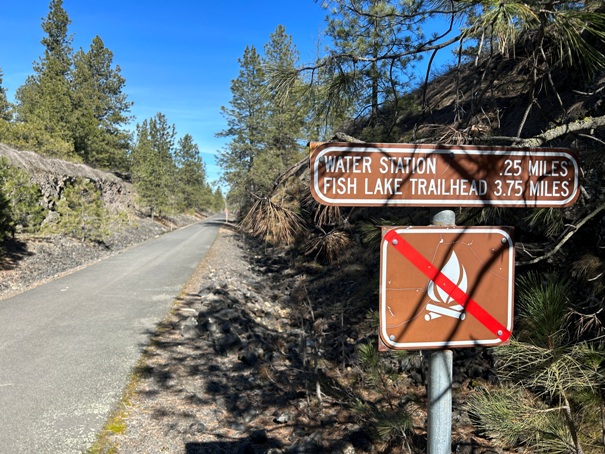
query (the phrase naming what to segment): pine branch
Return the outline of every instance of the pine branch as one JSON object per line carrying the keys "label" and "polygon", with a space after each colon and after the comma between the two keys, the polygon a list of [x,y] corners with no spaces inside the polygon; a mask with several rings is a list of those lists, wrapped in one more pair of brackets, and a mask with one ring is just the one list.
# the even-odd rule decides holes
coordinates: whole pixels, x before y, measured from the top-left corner
{"label": "pine branch", "polygon": [[569,133],[605,126],[605,115],[597,117],[589,117],[573,122],[558,126],[546,131],[539,135],[532,138],[524,139],[517,143],[521,146],[532,147],[538,147],[559,137]]}
{"label": "pine branch", "polygon": [[585,224],[593,218],[598,214],[605,209],[605,203],[604,203],[591,213],[583,219],[577,224],[573,226],[569,232],[561,238],[559,242],[552,248],[549,246],[549,251],[545,254],[541,256],[528,261],[517,261],[515,266],[520,266],[531,265],[539,262],[551,257],[556,254],[571,237]]}
{"label": "pine branch", "polygon": [[[557,126],[531,138],[524,138],[509,136],[496,136],[482,137],[481,140],[487,143],[500,142],[508,142],[520,147],[538,147],[543,145],[548,142],[553,140],[566,134],[589,129],[594,129],[605,126],[605,115],[597,117],[587,117],[583,119]],[[583,137],[592,139],[599,142],[603,143],[602,141],[594,137],[583,134],[578,134]]]}

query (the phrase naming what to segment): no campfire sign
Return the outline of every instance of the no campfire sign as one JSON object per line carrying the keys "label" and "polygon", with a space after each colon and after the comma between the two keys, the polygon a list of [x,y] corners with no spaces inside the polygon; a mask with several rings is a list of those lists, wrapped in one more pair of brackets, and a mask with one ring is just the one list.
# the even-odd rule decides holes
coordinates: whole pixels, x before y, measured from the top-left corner
{"label": "no campfire sign", "polygon": [[510,229],[489,227],[384,227],[381,248],[380,291],[380,327],[381,349],[422,349],[501,345],[509,340],[513,322],[514,276],[514,247]]}

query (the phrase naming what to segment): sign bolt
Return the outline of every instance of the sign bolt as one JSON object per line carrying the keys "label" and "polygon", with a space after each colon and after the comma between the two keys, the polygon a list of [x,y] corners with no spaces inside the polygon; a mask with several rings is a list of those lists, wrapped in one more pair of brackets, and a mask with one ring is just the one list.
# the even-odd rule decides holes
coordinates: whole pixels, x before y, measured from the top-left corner
{"label": "sign bolt", "polygon": [[392,242],[393,245],[397,245],[398,244],[398,240],[397,239],[393,239]]}
{"label": "sign bolt", "polygon": [[507,242],[507,240],[504,236],[501,240],[502,245],[503,244],[506,244]]}
{"label": "sign bolt", "polygon": [[497,336],[502,336],[503,332],[502,330],[498,330],[497,334],[499,335]]}
{"label": "sign bolt", "polygon": [[394,335],[390,335],[389,338],[392,342],[393,341],[395,340],[395,336]]}

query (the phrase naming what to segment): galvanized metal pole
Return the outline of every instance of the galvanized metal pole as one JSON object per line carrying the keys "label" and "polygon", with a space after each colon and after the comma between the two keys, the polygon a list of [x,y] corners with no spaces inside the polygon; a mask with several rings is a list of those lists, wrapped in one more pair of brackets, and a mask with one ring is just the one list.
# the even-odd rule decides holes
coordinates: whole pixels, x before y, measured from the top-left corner
{"label": "galvanized metal pole", "polygon": [[[429,353],[428,368],[429,377],[427,386],[428,402],[428,425],[427,432],[428,454],[451,454],[452,405],[453,350],[436,350]],[[455,226],[455,213],[451,210],[431,210],[431,225]]]}

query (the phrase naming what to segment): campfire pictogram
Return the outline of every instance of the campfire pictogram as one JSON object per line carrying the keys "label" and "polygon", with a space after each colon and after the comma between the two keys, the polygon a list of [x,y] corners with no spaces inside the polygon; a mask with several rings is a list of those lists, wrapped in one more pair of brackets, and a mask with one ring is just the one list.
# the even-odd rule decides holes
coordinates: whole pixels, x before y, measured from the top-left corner
{"label": "campfire pictogram", "polygon": [[[436,304],[428,303],[426,306],[427,313],[424,318],[428,321],[444,316],[455,318],[461,320],[465,319],[464,307],[456,303],[448,294],[448,293],[435,284],[433,281],[429,281],[427,292],[428,297]],[[467,292],[467,277],[465,269],[460,263],[455,252],[452,251],[451,256],[442,268],[441,273],[454,283],[463,292]]]}

